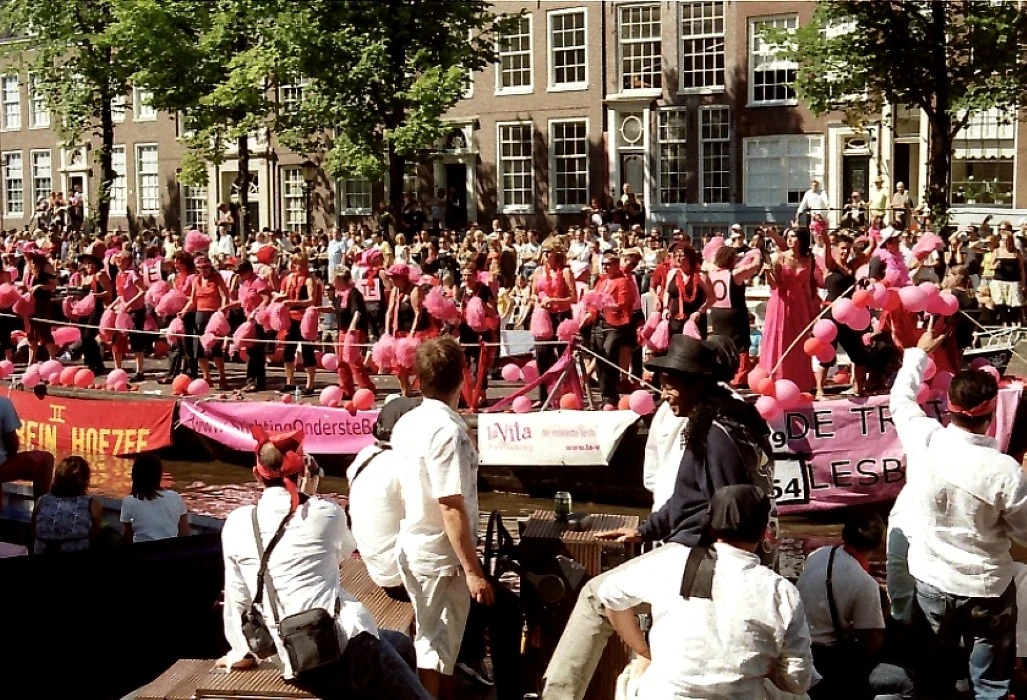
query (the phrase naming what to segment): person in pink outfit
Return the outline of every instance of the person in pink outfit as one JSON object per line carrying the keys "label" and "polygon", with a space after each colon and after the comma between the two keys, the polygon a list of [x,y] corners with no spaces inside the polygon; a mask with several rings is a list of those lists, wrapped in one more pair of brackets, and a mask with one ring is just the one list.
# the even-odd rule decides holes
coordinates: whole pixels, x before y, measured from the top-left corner
{"label": "person in pink outfit", "polygon": [[817,293],[818,281],[816,262],[812,253],[810,232],[804,228],[791,228],[784,237],[771,233],[780,250],[773,257],[767,276],[772,292],[767,305],[760,356],[760,366],[768,372],[774,380],[789,379],[795,382],[802,391],[813,391],[815,384],[810,358],[803,351],[803,342],[809,331],[809,326],[820,310],[820,299]]}

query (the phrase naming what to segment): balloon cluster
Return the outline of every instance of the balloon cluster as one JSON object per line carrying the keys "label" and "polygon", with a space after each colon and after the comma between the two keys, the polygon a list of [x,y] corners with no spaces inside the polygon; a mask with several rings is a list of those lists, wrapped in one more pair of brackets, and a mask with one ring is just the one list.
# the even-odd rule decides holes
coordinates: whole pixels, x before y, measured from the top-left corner
{"label": "balloon cluster", "polygon": [[782,416],[785,411],[794,410],[812,403],[813,399],[812,395],[801,391],[796,383],[787,379],[773,380],[763,367],[757,367],[749,372],[747,379],[748,387],[760,395],[756,402],[756,407],[762,417],[769,422]]}

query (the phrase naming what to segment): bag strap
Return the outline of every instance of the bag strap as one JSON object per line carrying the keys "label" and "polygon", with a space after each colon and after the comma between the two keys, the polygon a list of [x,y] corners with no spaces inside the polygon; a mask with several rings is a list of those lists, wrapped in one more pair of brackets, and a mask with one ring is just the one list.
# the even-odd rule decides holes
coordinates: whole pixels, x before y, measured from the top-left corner
{"label": "bag strap", "polygon": [[829,557],[826,580],[827,594],[829,609],[836,637],[836,642],[841,642],[844,638],[833,590],[833,566],[837,550],[839,549],[840,545],[836,545],[832,547]]}
{"label": "bag strap", "polygon": [[375,459],[391,448],[385,448],[381,448],[363,463],[355,472],[353,476],[349,481],[349,485],[350,489],[357,478]]}
{"label": "bag strap", "polygon": [[716,559],[716,552],[709,546],[696,546],[691,548],[688,556],[681,583],[680,594],[684,599],[695,598],[712,599],[712,582]]}
{"label": "bag strap", "polygon": [[257,577],[257,588],[252,604],[258,606],[262,601],[266,575],[267,579],[268,598],[276,625],[279,624],[278,599],[270,576],[267,571],[268,562],[271,553],[284,534],[286,525],[295,511],[291,510],[283,519],[266,549],[264,549],[257,519],[257,509],[255,505],[251,517],[258,555],[261,559]]}

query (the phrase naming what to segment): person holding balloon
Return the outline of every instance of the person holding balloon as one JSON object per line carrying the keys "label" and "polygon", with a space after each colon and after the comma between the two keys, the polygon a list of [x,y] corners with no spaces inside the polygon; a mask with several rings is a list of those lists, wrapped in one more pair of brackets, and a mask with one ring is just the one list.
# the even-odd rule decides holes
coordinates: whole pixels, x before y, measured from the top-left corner
{"label": "person holding balloon", "polygon": [[[197,273],[191,285],[189,299],[178,317],[191,318],[195,334],[202,333],[213,315],[229,302],[229,293],[223,278],[213,267],[210,260],[205,253],[195,255],[194,262]],[[222,389],[227,388],[227,378],[225,372],[224,359],[219,342],[212,348],[209,355],[205,350],[199,337],[192,338],[195,359],[206,383],[211,385],[210,362],[209,356],[213,356],[219,373],[219,385]],[[196,368],[192,368],[191,376],[196,374]]]}
{"label": "person holding balloon", "polygon": [[106,306],[112,299],[113,283],[104,268],[102,260],[91,253],[84,253],[77,257],[85,272],[80,293],[82,297],[92,294],[94,302],[93,312],[85,318],[82,339],[83,358],[87,367],[97,375],[106,373],[107,369],[104,365],[102,351],[97,341],[101,316]]}
{"label": "person holding balloon", "polygon": [[354,284],[350,270],[344,268],[337,270],[333,283],[334,290],[332,310],[336,315],[339,338],[337,346],[337,372],[344,397],[353,398],[357,387],[375,392],[375,388],[364,362],[364,350],[362,346],[367,343],[369,328],[369,316],[362,293]]}
{"label": "person holding balloon", "polygon": [[117,299],[118,311],[126,313],[130,316],[132,329],[137,332],[119,333],[113,344],[114,363],[116,368],[120,369],[126,349],[130,349],[134,355],[136,372],[132,379],[137,382],[144,380],[144,355],[153,347],[149,335],[139,332],[144,330],[147,313],[144,300],[145,290],[142,279],[136,270],[134,257],[130,250],[125,249],[115,258],[118,269],[114,282]]}
{"label": "person holding balloon", "polygon": [[[847,394],[858,396],[864,393],[869,351],[862,338],[863,332],[869,324],[869,313],[858,312],[853,309],[843,320],[836,317],[832,311],[828,311],[823,320],[814,325],[813,337],[820,341],[821,348],[831,347],[831,352],[823,351],[817,357],[819,365],[815,373],[817,401],[824,398],[824,384],[829,370],[835,363],[835,355],[839,344],[852,362],[852,388]],[[830,304],[840,299],[853,300],[856,289],[856,271],[868,262],[876,245],[872,240],[868,248],[856,256],[852,256],[853,238],[844,233],[837,234],[832,241],[825,232],[820,236],[826,249],[830,251],[825,258],[827,273],[825,277],[826,301]],[[853,306],[865,309],[873,297],[865,289]],[[845,304],[842,309],[848,309],[849,305]]]}
{"label": "person holding balloon", "polygon": [[[578,300],[577,289],[570,269],[567,265],[566,251],[557,238],[549,238],[542,244],[542,264],[535,272],[532,283],[532,301],[534,308],[531,319],[530,326],[536,340],[547,341],[553,338],[556,330],[561,322],[571,317],[571,308]],[[563,346],[549,344],[536,346],[536,361],[539,374],[545,374],[557,361]],[[548,396],[544,385],[539,385],[540,399],[544,402]]]}
{"label": "person holding balloon", "polygon": [[254,320],[259,311],[271,303],[272,295],[270,286],[254,272],[253,264],[248,260],[244,260],[238,264],[236,271],[237,285],[237,298],[221,310],[225,311],[236,306],[241,308],[247,322],[252,323],[254,330],[252,346],[248,347],[246,359],[247,366],[246,383],[242,390],[245,394],[266,390],[266,353],[268,336],[262,325]]}
{"label": "person holding balloon", "polygon": [[[171,344],[168,354],[168,372],[157,380],[159,384],[170,385],[178,374],[184,369],[188,372],[196,372],[193,368],[195,364],[192,335],[196,333],[191,314],[177,314],[182,321],[183,327],[183,335],[170,340]],[[182,249],[173,253],[171,257],[174,270],[172,284],[172,290],[188,298],[191,291],[196,272],[193,256]]]}
{"label": "person holding balloon", "polygon": [[15,305],[15,312],[22,316],[27,332],[30,350],[29,365],[34,364],[38,359],[40,344],[44,346],[49,358],[57,358],[57,348],[53,338],[51,324],[51,300],[57,286],[57,276],[44,253],[36,251],[26,254],[28,269],[24,279],[24,289],[31,298],[31,303],[27,302],[19,314],[18,304]]}
{"label": "person holding balloon", "polygon": [[[393,286],[390,292],[385,327],[385,335],[394,338],[393,350],[398,350],[398,343],[407,337],[420,336],[429,332],[432,324],[430,317],[423,306],[424,295],[421,289],[412,278],[413,270],[409,265],[398,263],[388,267],[387,275]],[[412,362],[406,362],[404,357],[404,361],[397,360],[392,368],[400,384],[402,396],[409,396],[411,388],[411,378]]]}
{"label": "person holding balloon", "polygon": [[707,328],[706,311],[712,303],[712,291],[707,280],[703,276],[700,269],[701,261],[698,251],[688,243],[679,242],[672,249],[670,256],[670,263],[660,300],[659,308],[665,320],[669,321],[670,336],[682,333],[687,322],[695,324],[701,336],[705,337]]}
{"label": "person holding balloon", "polygon": [[459,299],[462,305],[461,320],[458,328],[459,342],[464,346],[465,366],[468,371],[468,377],[472,379],[467,389],[472,389],[480,376],[482,401],[488,385],[488,378],[495,348],[489,347],[481,348],[479,344],[490,344],[499,342],[499,315],[496,295],[492,287],[483,281],[489,275],[477,271],[472,260],[463,265],[463,283],[458,291]]}
{"label": "person holding balloon", "polygon": [[309,260],[305,254],[297,253],[290,258],[290,274],[281,280],[281,288],[275,299],[282,302],[289,310],[290,322],[285,341],[285,355],[284,364],[286,379],[285,391],[290,392],[297,386],[295,382],[295,356],[298,349],[301,354],[302,363],[306,376],[306,384],[303,390],[304,395],[313,395],[317,362],[313,342],[303,342],[301,323],[306,308],[316,304],[321,297],[318,280],[310,275]]}
{"label": "person holding balloon", "polygon": [[815,385],[811,362],[801,351],[795,352],[795,345],[801,341],[820,309],[815,261],[808,229],[792,227],[783,237],[772,228],[765,229],[780,249],[773,257],[767,272],[768,283],[772,291],[767,306],[761,346],[760,365],[773,380],[787,378],[796,383],[801,391],[811,391]]}

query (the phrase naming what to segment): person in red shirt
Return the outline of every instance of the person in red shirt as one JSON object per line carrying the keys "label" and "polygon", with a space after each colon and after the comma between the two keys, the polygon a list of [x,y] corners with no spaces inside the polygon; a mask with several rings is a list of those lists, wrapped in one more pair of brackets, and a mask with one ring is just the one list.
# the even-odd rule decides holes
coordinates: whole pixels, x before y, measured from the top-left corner
{"label": "person in red shirt", "polygon": [[598,375],[599,387],[605,404],[616,407],[619,400],[618,385],[621,348],[632,348],[636,340],[632,316],[636,293],[633,281],[622,271],[619,258],[615,253],[609,252],[603,255],[602,265],[604,273],[597,282],[596,291],[611,297],[613,301],[600,310],[590,311],[584,322],[592,324],[593,349],[610,363],[597,362],[596,370]]}

